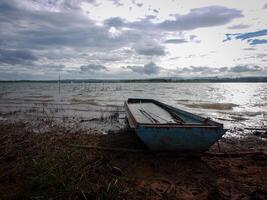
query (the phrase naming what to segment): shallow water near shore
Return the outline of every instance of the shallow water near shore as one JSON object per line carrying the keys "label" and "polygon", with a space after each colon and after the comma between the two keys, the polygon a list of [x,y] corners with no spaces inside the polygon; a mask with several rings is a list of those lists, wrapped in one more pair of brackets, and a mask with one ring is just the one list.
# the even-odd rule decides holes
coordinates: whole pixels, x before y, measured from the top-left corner
{"label": "shallow water near shore", "polygon": [[92,119],[113,115],[111,113],[118,113],[118,119],[116,123],[105,124],[98,122],[94,123],[95,128],[104,127],[105,131],[115,126],[120,129],[124,124],[124,115],[123,102],[128,98],[152,98],[174,106],[205,117],[209,117],[224,124],[227,129],[243,129],[247,127],[262,127],[267,125],[267,83],[66,83],[59,85],[56,83],[0,83],[0,105],[1,121],[12,115],[16,117],[36,116],[36,112],[41,113],[45,109],[50,111],[45,114],[55,118],[68,118],[77,119],[77,122],[96,121]]}

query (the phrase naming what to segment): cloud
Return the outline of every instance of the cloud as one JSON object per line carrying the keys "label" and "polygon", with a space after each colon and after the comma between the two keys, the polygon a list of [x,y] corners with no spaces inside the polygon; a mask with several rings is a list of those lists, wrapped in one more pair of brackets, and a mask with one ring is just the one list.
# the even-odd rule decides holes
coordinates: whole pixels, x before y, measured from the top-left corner
{"label": "cloud", "polygon": [[58,11],[67,10],[80,10],[83,3],[91,4],[92,5],[97,6],[97,0],[47,0],[34,0],[36,1],[28,0],[24,0],[23,4],[21,5],[25,4],[25,8],[30,7],[37,10],[54,10]]}
{"label": "cloud", "polygon": [[134,72],[142,75],[155,75],[159,74],[160,70],[164,69],[160,67],[155,64],[156,63],[151,62],[147,64],[146,64],[143,66],[132,66],[122,67],[125,69],[129,69]]}
{"label": "cloud", "polygon": [[235,24],[237,25],[233,25],[229,27],[227,28],[229,29],[245,29],[250,27],[250,25],[240,24]]}
{"label": "cloud", "polygon": [[111,18],[106,20],[106,24],[114,25],[116,26],[132,28],[144,30],[152,30],[175,31],[180,31],[191,30],[199,28],[218,26],[226,24],[237,18],[243,17],[242,10],[233,9],[222,6],[208,6],[199,8],[191,9],[189,13],[184,15],[178,15],[180,14],[172,15],[176,18],[172,20],[165,20],[159,23],[150,22],[152,21],[150,20],[155,18],[155,16],[147,16],[139,21],[129,22],[120,18],[116,17],[117,18]]}
{"label": "cloud", "polygon": [[125,49],[120,49],[108,53],[104,52],[89,53],[87,54],[85,53],[81,55],[78,56],[81,57],[86,60],[90,60],[91,63],[100,63],[105,64],[103,63],[108,63],[113,64],[111,63],[122,61],[131,58],[133,51]]}
{"label": "cloud", "polygon": [[167,39],[169,40],[165,40],[164,43],[172,43],[176,44],[183,43],[187,43],[188,41],[184,39]]}
{"label": "cloud", "polygon": [[155,13],[159,13],[159,10],[155,9],[153,9],[154,14]]}
{"label": "cloud", "polygon": [[106,67],[102,65],[94,64],[90,64],[88,65],[84,65],[80,66],[80,69],[82,73],[90,73],[101,72],[108,71],[107,67]]}
{"label": "cloud", "polygon": [[250,51],[255,51],[257,49],[252,47],[251,47],[249,48],[243,48],[243,50]]}
{"label": "cloud", "polygon": [[183,68],[177,67],[177,70],[176,68],[175,73],[182,74],[189,74],[193,76],[196,75],[203,75],[207,76],[209,75],[220,74],[225,73],[223,74],[237,73],[235,74],[239,73],[258,72],[263,70],[265,69],[261,67],[256,65],[236,65],[238,66],[228,67],[213,67],[201,66],[197,66],[181,67]]}
{"label": "cloud", "polygon": [[152,56],[162,56],[166,54],[165,49],[165,47],[154,43],[145,43],[147,44],[142,44],[134,45],[134,47],[133,47],[137,54],[138,53],[139,55]]}
{"label": "cloud", "polygon": [[[105,41],[109,37],[104,33],[107,31],[96,26],[95,23],[77,12],[59,12],[41,11],[27,10],[20,8],[18,8],[15,1],[11,1],[6,4],[4,0],[1,4],[5,6],[0,6],[0,21],[1,29],[0,38],[4,38],[2,45],[10,46],[36,48],[42,48],[45,46],[55,47],[68,46],[80,46],[84,45],[95,46],[98,44],[93,40],[102,37]],[[8,9],[4,8],[8,6]]]}
{"label": "cloud", "polygon": [[119,6],[123,6],[125,4],[121,3],[121,0],[108,0],[111,1],[114,5]]}
{"label": "cloud", "polygon": [[236,73],[249,72],[262,71],[262,68],[256,65],[255,66],[245,65],[237,65],[239,66],[235,66],[229,69],[229,70],[227,71]]}
{"label": "cloud", "polygon": [[72,10],[67,11],[63,10],[59,12],[48,11],[44,10],[38,11],[20,8],[17,7],[18,1],[7,1],[3,0],[0,4],[0,24],[1,28],[0,37],[0,44],[8,48],[28,48],[37,50],[47,48],[51,49],[54,48],[75,48],[91,49],[94,51],[97,49],[114,49],[126,46],[131,43],[143,40],[142,33],[134,30],[125,30],[115,37],[110,33],[110,26],[118,26],[119,18],[115,18],[107,21],[105,26],[101,26],[97,25],[96,21],[90,19],[80,11]]}
{"label": "cloud", "polygon": [[108,26],[115,27],[122,27],[124,24],[125,23],[123,19],[119,17],[111,17],[113,18],[109,18],[104,21],[104,24]]}
{"label": "cloud", "polygon": [[190,40],[193,40],[198,37],[195,35],[190,35]]}
{"label": "cloud", "polygon": [[60,73],[64,72],[65,66],[61,64],[40,64],[26,63],[22,63],[24,64],[8,65],[0,65],[0,79],[3,80],[27,80],[54,79],[58,79],[59,71]]}
{"label": "cloud", "polygon": [[[54,60],[59,61],[56,63],[67,62],[84,62],[80,59],[87,59],[79,56],[82,52],[95,53],[106,53],[102,60],[107,61],[108,56],[110,61],[111,59],[112,52],[128,46],[130,48],[133,43],[139,42],[141,43],[146,42],[146,37],[142,37],[143,33],[133,30],[126,30],[121,32],[118,36],[114,37],[109,33],[110,27],[106,25],[102,26],[97,25],[96,22],[90,19],[85,15],[79,11],[73,10],[52,11],[48,10],[40,10],[36,11],[35,8],[31,9],[31,7],[27,8],[22,7],[20,2],[11,0],[10,1],[2,0],[0,3],[0,25],[1,29],[0,34],[1,62],[11,64],[18,64],[24,62],[36,61],[37,66],[40,59],[47,59],[47,62]],[[57,1],[51,1],[51,7],[54,7]],[[121,53],[117,53],[117,60]],[[22,69],[18,68],[18,72]],[[30,51],[26,49],[32,49]]]}
{"label": "cloud", "polygon": [[229,41],[234,39],[239,40],[246,40],[250,45],[254,45],[267,43],[267,40],[261,39],[250,39],[252,38],[259,37],[267,35],[267,29],[258,31],[253,32],[241,33],[230,34],[226,34],[226,40],[225,38],[224,43],[225,41]]}
{"label": "cloud", "polygon": [[61,72],[65,69],[65,65],[61,64],[35,64],[31,65],[23,66],[25,72],[28,71],[26,72],[31,72],[33,71],[37,74],[41,72],[47,74],[45,73],[50,74],[56,72]]}
{"label": "cloud", "polygon": [[208,72],[213,70],[214,69],[204,66],[190,66],[188,67],[178,68],[178,66],[176,72],[180,73],[191,72],[196,72],[194,73],[199,72]]}
{"label": "cloud", "polygon": [[263,8],[266,9],[267,9],[267,4],[266,2]]}
{"label": "cloud", "polygon": [[206,7],[202,7],[200,8],[191,9],[189,13],[185,15],[178,15],[180,14],[175,15],[175,19],[173,20],[167,20],[159,24],[158,23],[158,27],[163,29],[166,30],[174,31],[181,30],[192,30],[197,28],[217,26],[226,24],[237,18],[243,17],[242,12],[241,10],[226,8],[228,7],[218,6],[210,6]]}
{"label": "cloud", "polygon": [[132,0],[132,4],[133,4],[139,7],[141,7],[145,4],[138,2],[136,2],[136,0]]}
{"label": "cloud", "polygon": [[[175,13],[167,19],[152,12],[155,7],[159,11],[158,7],[146,5],[139,1],[132,1],[134,5],[133,12],[137,14],[129,22],[123,16],[124,12],[114,14],[114,10],[128,9],[129,5],[118,8],[125,1],[117,0],[109,0],[108,4],[95,0],[23,0],[0,0],[0,67],[1,73],[5,71],[24,77],[31,74],[37,77],[54,77],[55,72],[67,73],[68,70],[73,72],[73,77],[88,77],[88,73],[98,76],[116,76],[131,76],[132,71],[138,74],[151,75],[163,74],[167,71],[154,63],[142,64],[136,63],[146,63],[158,58],[162,62],[168,62],[168,58],[162,57],[168,55],[175,57],[169,53],[175,52],[172,48],[168,49],[171,45],[165,44],[176,44],[190,42],[199,42],[195,36],[200,33],[190,31],[200,28],[224,25],[244,16],[241,10],[219,6],[211,6],[195,8],[184,14]],[[216,68],[212,70],[206,67],[188,67],[183,70],[192,74],[212,71],[220,70]],[[90,18],[96,14],[94,9],[101,9],[107,6],[115,9],[108,13],[96,13],[101,17],[96,19]],[[256,37],[246,39],[247,43],[254,44],[265,43],[266,41]],[[129,65],[125,74],[116,71],[115,67],[113,72],[112,66],[121,66],[122,65]],[[155,15],[144,15],[143,8],[147,10]],[[207,53],[202,51],[199,56],[196,52],[192,52],[199,57]],[[98,20],[108,16],[112,17],[103,21]],[[163,15],[167,14],[164,9]]]}
{"label": "cloud", "polygon": [[263,58],[267,57],[267,54],[265,53],[259,53],[259,55],[258,53],[256,57],[259,58]]}
{"label": "cloud", "polygon": [[38,68],[45,69],[46,69],[45,72],[47,70],[58,71],[58,72],[63,70],[65,67],[65,65],[59,64],[60,65],[49,64],[47,65],[38,66]]}
{"label": "cloud", "polygon": [[30,63],[37,60],[37,58],[31,51],[27,50],[14,50],[4,49],[0,49],[0,64],[9,64],[13,65],[18,64],[25,64]]}

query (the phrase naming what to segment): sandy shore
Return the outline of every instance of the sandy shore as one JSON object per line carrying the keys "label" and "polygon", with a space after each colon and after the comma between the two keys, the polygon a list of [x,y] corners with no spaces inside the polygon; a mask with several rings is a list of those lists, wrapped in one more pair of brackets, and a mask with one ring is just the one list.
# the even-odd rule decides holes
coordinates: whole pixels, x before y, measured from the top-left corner
{"label": "sandy shore", "polygon": [[[110,148],[127,148],[147,151],[143,145],[133,133],[125,131],[104,135],[95,131],[89,134],[80,130],[73,133],[66,133],[64,129],[56,129],[43,133],[37,133],[31,130],[23,123],[16,123],[0,122],[0,199],[199,199],[267,199],[267,154],[250,154],[239,156],[196,156],[181,154],[172,155],[147,153],[133,153],[121,151],[110,151],[91,148],[78,148],[74,145],[86,145]],[[220,140],[221,152],[226,153],[259,152],[267,152],[267,142],[260,137],[252,136],[240,139],[224,139]],[[208,152],[213,155],[218,153],[217,145],[213,145]]]}

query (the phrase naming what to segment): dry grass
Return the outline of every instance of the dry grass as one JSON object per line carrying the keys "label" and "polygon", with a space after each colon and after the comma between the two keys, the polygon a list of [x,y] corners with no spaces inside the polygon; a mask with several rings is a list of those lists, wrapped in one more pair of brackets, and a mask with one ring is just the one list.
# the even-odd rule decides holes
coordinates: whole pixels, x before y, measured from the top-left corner
{"label": "dry grass", "polygon": [[70,144],[99,145],[112,147],[145,148],[133,134],[124,132],[106,135],[78,133],[66,134],[64,130],[42,133],[34,133],[25,127],[24,123],[0,124],[0,199],[127,199],[233,199],[266,199],[267,195],[266,183],[267,179],[267,157],[223,158],[209,158],[166,156],[160,156],[148,154],[127,154],[123,152],[112,152],[74,148]]}
{"label": "dry grass", "polygon": [[8,125],[6,126],[1,126],[0,167],[0,199],[79,199],[114,199],[118,199],[124,190],[120,184],[119,179],[116,175],[110,162],[105,156],[96,151],[90,151],[72,148],[68,145],[75,143],[82,144],[90,144],[94,145],[98,142],[99,137],[95,135],[75,134],[64,135],[55,133],[38,134],[30,132],[25,132],[25,127],[23,123],[15,126]]}

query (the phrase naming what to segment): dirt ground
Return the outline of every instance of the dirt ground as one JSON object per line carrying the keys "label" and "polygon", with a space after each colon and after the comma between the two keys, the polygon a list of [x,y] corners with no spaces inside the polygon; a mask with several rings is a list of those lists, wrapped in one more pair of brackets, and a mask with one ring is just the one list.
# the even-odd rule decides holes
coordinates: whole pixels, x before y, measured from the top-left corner
{"label": "dirt ground", "polygon": [[90,134],[81,132],[67,134],[62,130],[39,134],[31,132],[23,123],[12,124],[3,122],[0,126],[0,199],[133,199],[186,199],[190,200],[219,199],[240,199],[244,200],[253,199],[267,199],[267,169],[266,140],[256,136],[239,139],[224,139],[220,141],[221,152],[231,153],[254,152],[266,152],[261,154],[251,154],[235,156],[216,156],[219,151],[216,144],[207,152],[215,156],[201,155],[196,156],[184,154],[163,154],[101,150],[92,148],[79,148],[74,145],[86,145],[110,148],[127,148],[147,151],[146,148],[132,132],[123,131],[119,133],[113,133],[106,135],[95,133]]}

